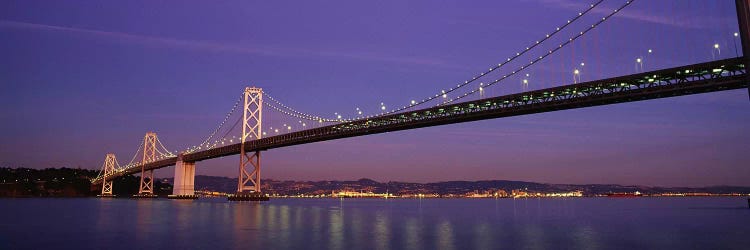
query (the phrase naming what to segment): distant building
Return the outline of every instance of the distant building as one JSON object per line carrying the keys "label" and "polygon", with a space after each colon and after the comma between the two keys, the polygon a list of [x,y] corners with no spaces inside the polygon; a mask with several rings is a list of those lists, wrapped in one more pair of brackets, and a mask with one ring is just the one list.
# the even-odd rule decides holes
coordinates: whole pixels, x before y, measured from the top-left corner
{"label": "distant building", "polygon": [[377,198],[394,197],[392,194],[384,193],[362,192],[360,191],[341,191],[337,192],[332,192],[332,197],[355,198],[353,197],[362,198]]}

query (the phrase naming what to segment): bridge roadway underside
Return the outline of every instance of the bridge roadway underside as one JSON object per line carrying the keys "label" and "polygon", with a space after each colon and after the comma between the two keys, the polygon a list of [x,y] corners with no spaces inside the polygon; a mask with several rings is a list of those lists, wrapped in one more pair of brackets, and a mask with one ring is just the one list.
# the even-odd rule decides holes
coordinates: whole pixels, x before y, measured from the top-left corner
{"label": "bridge roadway underside", "polygon": [[[571,109],[703,93],[736,89],[747,88],[748,84],[745,80],[746,71],[741,58],[728,59],[593,81],[538,90],[422,109],[316,128],[245,142],[245,150],[250,152],[336,139],[449,124]],[[193,162],[211,159],[240,153],[240,144],[233,144],[182,155],[184,161]],[[174,157],[145,164],[146,170],[156,169],[174,165],[178,159]],[[141,167],[136,166],[117,173],[107,179],[139,172]]]}

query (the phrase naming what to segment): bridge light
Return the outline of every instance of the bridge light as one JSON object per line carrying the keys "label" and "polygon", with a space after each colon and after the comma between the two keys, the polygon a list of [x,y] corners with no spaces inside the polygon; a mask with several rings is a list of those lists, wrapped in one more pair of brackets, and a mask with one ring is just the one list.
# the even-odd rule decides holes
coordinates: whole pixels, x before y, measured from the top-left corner
{"label": "bridge light", "polygon": [[648,49],[648,52],[649,54],[652,53],[652,49]]}
{"label": "bridge light", "polygon": [[[575,69],[573,73],[576,75],[577,75],[581,72],[577,69]],[[640,62],[640,59],[639,60]]]}
{"label": "bridge light", "polygon": [[642,59],[641,58],[637,58],[636,61],[637,63],[641,63],[642,61]]}
{"label": "bridge light", "polygon": [[714,43],[714,48],[717,49],[719,49],[719,45],[717,42],[715,45]]}

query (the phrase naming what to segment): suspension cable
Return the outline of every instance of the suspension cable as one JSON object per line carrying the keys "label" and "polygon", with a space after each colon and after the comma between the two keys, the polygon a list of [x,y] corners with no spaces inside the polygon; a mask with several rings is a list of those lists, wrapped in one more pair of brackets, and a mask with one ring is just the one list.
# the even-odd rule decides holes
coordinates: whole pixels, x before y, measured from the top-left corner
{"label": "suspension cable", "polygon": [[[414,101],[409,105],[376,115],[365,116],[354,119],[330,119],[300,112],[286,105],[264,92],[263,93],[268,99],[282,108],[278,107],[269,102],[263,102],[269,107],[283,114],[293,117],[306,120],[330,123],[346,122],[364,118],[370,118],[390,114],[408,109],[433,100],[441,96],[457,90],[520,57],[544,42],[589,12],[605,0],[600,0],[595,3],[590,5],[586,10],[579,12],[577,16],[569,20],[563,25],[557,28],[550,34],[545,35],[545,37],[503,62],[492,67],[487,71],[483,72],[469,80],[465,81],[456,87],[441,91],[441,94],[434,95],[420,101]],[[489,87],[518,73],[558,51],[605,21],[622,9],[630,5],[634,0],[627,2],[597,22],[561,44],[547,53],[534,59],[528,63],[512,72],[497,79],[484,86]],[[232,109],[216,129],[198,147],[206,145],[215,134],[219,132],[232,114],[233,114],[241,100],[241,97],[235,104]],[[475,89],[456,98],[450,100],[441,104],[445,104],[453,102],[480,91],[480,89]],[[229,130],[224,134],[223,139],[235,128],[241,119],[240,117]],[[194,151],[195,146],[187,150]],[[161,146],[166,150],[162,144]]]}
{"label": "suspension cable", "polygon": [[204,145],[209,142],[212,137],[219,131],[220,131],[223,126],[227,121],[230,117],[236,110],[242,100],[242,94],[235,103],[229,112],[227,113],[222,121],[204,141],[200,144],[198,145]]}
{"label": "suspension cable", "polygon": [[[286,115],[301,119],[320,122],[333,123],[351,121],[348,119],[335,119],[337,120],[332,119],[322,118],[315,116],[311,116],[303,113],[297,112],[291,109],[293,113],[288,112],[267,102],[264,102],[265,105],[277,111]],[[282,104],[278,103],[280,104],[278,105],[284,105]]]}
{"label": "suspension cable", "polygon": [[283,109],[274,106],[267,102],[263,102],[268,106],[278,111],[288,115],[303,119],[314,121],[319,121],[331,123],[340,122],[352,121],[354,119],[333,119],[323,118],[319,116],[307,114],[298,111],[282,103],[276,99],[264,92],[263,94],[275,103],[285,109],[291,111],[291,113],[283,110]]}
{"label": "suspension cable", "polygon": [[132,165],[135,160],[142,148],[144,143],[143,139],[142,139],[137,149],[137,150],[134,155],[131,159],[128,164],[125,165],[126,167]]}
{"label": "suspension cable", "polygon": [[236,121],[230,129],[226,132],[222,138],[226,138],[227,137],[229,133],[231,133],[238,124],[242,119],[242,117],[238,117],[237,121]]}
{"label": "suspension cable", "polygon": [[[599,0],[593,4],[590,4],[586,9],[578,13],[575,17],[568,19],[566,23],[558,27],[553,31],[541,39],[534,42],[534,43],[510,57],[506,60],[493,66],[468,80],[467,80],[453,88],[449,88],[448,90],[443,90],[438,94],[426,98],[419,101],[414,101],[408,105],[375,115],[371,115],[355,118],[337,119],[339,118],[331,119],[322,118],[319,116],[302,113],[291,108],[278,101],[264,92],[264,95],[282,107],[300,116],[299,118],[316,121],[331,122],[346,122],[364,118],[370,118],[399,112],[428,102],[457,90],[485,76],[522,56],[528,52],[551,38],[567,27],[575,22],[588,13],[603,2],[605,0]],[[281,112],[285,112],[277,108],[271,107]]]}
{"label": "suspension cable", "polygon": [[157,142],[166,153],[161,152],[157,149],[156,151],[160,153],[162,157],[171,157],[176,156],[166,148],[162,143],[158,137],[156,139]]}
{"label": "suspension cable", "polygon": [[[611,13],[601,19],[584,30],[580,32],[574,36],[570,38],[545,54],[534,59],[528,63],[513,71],[510,74],[504,75],[500,78],[494,80],[484,87],[488,87],[500,82],[526,69],[531,66],[535,63],[542,60],[547,57],[553,54],[557,51],[570,44],[574,41],[604,22],[635,1],[636,0],[629,0],[624,4],[616,9]],[[458,97],[450,100],[443,104],[447,104],[463,98],[470,95],[480,91],[481,89],[477,88]]]}

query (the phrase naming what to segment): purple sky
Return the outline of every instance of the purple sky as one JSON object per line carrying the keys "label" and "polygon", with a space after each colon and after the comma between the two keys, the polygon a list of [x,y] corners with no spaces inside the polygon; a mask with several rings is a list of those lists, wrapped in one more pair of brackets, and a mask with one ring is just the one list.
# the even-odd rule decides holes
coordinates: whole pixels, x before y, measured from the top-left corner
{"label": "purple sky", "polygon": [[[276,98],[301,111],[329,116],[336,112],[351,116],[357,106],[369,113],[378,111],[380,101],[393,108],[447,89],[500,62],[539,39],[595,1],[529,0],[521,1],[377,1],[371,2],[327,1],[323,3],[274,1],[196,2],[3,1],[0,5],[0,124],[0,166],[41,168],[62,166],[100,168],[106,152],[115,152],[122,164],[129,161],[145,132],[154,130],[169,149],[176,150],[200,143],[221,121],[245,86],[259,86]],[[366,136],[272,150],[263,155],[263,178],[305,180],[371,178],[382,181],[419,181],[503,179],[561,183],[610,183],[676,186],[727,185],[750,185],[750,132],[750,108],[746,89],[724,92],[540,114]],[[640,0],[578,41],[530,69],[530,90],[572,83],[572,70],[579,66],[584,80],[635,73],[635,58],[643,57],[646,70],[676,66],[735,56],[733,32],[738,31],[733,1]],[[237,176],[238,155],[198,163],[197,174]],[[625,1],[608,0],[592,14],[564,31],[548,47],[575,34]],[[486,91],[489,96],[521,91],[518,76]],[[291,121],[269,114],[265,126]],[[156,171],[156,177],[172,176],[173,167]],[[721,51],[711,49],[718,42]]]}

